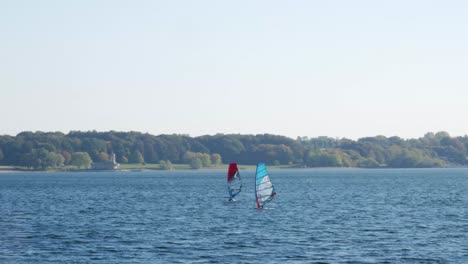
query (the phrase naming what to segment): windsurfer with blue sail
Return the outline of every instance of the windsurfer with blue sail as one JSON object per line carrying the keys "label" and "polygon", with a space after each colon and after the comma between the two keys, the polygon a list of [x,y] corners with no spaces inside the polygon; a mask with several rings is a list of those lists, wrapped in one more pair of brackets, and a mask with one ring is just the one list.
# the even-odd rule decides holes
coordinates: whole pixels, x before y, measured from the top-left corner
{"label": "windsurfer with blue sail", "polygon": [[227,184],[229,196],[229,201],[231,202],[235,201],[234,198],[240,193],[242,188],[242,184],[239,171],[236,163],[230,163],[229,165],[227,177]]}
{"label": "windsurfer with blue sail", "polygon": [[256,204],[258,209],[262,209],[266,203],[270,202],[274,198],[276,194],[275,190],[269,176],[269,174],[264,163],[258,163],[256,168],[255,181],[255,190]]}

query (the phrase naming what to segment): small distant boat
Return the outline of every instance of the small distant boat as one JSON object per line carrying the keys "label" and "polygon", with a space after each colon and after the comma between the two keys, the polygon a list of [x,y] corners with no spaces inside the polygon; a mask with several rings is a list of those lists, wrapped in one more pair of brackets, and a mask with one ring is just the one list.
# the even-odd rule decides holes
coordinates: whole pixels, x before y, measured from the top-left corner
{"label": "small distant boat", "polygon": [[269,202],[275,197],[276,193],[275,191],[265,164],[263,163],[258,163],[256,169],[255,186],[255,190],[256,204],[258,209],[263,208],[265,204]]}
{"label": "small distant boat", "polygon": [[234,198],[241,192],[242,186],[242,182],[241,180],[239,171],[236,163],[230,163],[229,165],[227,177],[227,184],[229,196],[229,201],[235,201]]}

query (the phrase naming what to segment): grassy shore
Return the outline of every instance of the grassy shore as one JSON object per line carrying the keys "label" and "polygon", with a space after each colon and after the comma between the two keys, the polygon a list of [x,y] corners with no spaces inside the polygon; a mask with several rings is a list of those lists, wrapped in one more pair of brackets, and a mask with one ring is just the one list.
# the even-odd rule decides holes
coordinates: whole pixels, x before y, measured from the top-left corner
{"label": "grassy shore", "polygon": [[[162,170],[160,164],[120,164],[120,168],[118,170],[122,171],[143,170]],[[17,166],[0,166],[0,172],[14,172],[39,171],[37,170],[32,170],[25,167]],[[65,166],[61,167],[53,168],[48,168],[46,171],[66,172],[73,171],[86,171],[89,169],[80,169],[73,166]],[[289,169],[300,168],[300,165],[270,165],[268,169]],[[222,165],[204,167],[199,170],[227,170],[229,164],[220,164]],[[172,170],[193,170],[189,164],[172,164]],[[256,165],[238,165],[240,170],[255,170]]]}
{"label": "grassy shore", "polygon": [[[161,170],[160,164],[120,164],[120,170]],[[268,168],[273,169],[287,169],[300,168],[300,165],[269,165]],[[229,164],[221,164],[222,165],[204,167],[200,169],[207,170],[226,170]],[[174,170],[192,170],[189,164],[172,164]],[[241,170],[247,169],[254,170],[256,167],[256,165],[239,165],[238,163],[238,168]]]}
{"label": "grassy shore", "polygon": [[15,171],[18,169],[14,166],[0,166],[0,173],[3,172],[8,172]]}
{"label": "grassy shore", "polygon": [[[161,170],[161,168],[160,164],[120,164],[120,170]],[[186,170],[191,169],[189,164],[172,164],[173,169],[176,170]]]}

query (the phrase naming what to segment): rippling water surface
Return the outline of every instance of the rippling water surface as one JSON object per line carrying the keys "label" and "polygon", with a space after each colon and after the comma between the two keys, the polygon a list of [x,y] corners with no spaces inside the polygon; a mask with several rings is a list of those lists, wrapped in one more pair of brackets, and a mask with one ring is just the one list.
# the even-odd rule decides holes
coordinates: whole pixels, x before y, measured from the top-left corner
{"label": "rippling water surface", "polygon": [[228,203],[224,171],[40,173],[0,173],[0,263],[262,263],[468,263],[468,169],[365,170],[345,169],[341,170],[273,170],[270,175],[279,196],[263,210],[255,209],[253,189],[253,171],[240,171],[245,187],[235,203]]}

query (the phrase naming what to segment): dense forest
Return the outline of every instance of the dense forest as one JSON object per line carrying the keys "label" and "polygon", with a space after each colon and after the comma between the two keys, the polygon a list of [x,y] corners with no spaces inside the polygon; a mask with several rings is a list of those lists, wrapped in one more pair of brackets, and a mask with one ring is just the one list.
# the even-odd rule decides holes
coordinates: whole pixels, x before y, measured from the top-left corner
{"label": "dense forest", "polygon": [[242,164],[255,164],[261,161],[271,165],[297,165],[303,167],[409,168],[430,167],[464,166],[468,164],[468,137],[451,137],[447,132],[428,133],[418,139],[404,139],[397,137],[378,136],[361,138],[356,140],[321,137],[314,138],[300,137],[296,139],[270,134],[249,135],[231,134],[221,134],[192,137],[185,135],[154,135],[136,132],[120,132],[72,131],[67,134],[59,132],[22,132],[15,136],[0,135],[0,165],[21,166],[33,169],[43,169],[74,164],[80,167],[80,160],[87,159],[91,162],[104,162],[109,160],[110,155],[115,154],[116,159],[120,164],[131,163],[196,163],[197,167],[223,163],[236,162]]}

